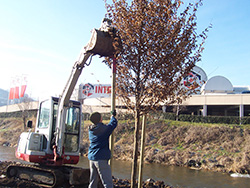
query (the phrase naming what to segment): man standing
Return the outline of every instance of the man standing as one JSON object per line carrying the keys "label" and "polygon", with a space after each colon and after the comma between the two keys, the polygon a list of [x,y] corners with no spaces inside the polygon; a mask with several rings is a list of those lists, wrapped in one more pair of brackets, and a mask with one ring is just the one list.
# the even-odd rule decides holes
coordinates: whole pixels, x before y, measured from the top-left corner
{"label": "man standing", "polygon": [[90,181],[89,188],[97,188],[98,183],[100,178],[104,187],[107,188],[113,188],[113,182],[112,178],[111,169],[108,163],[108,161],[111,157],[111,152],[109,148],[109,136],[110,136],[117,125],[117,121],[115,117],[116,113],[114,110],[110,122],[106,125],[102,123],[102,118],[100,113],[98,112],[91,113],[90,120],[93,124],[94,125],[89,126],[89,136],[90,144],[88,153],[88,157],[90,165]]}

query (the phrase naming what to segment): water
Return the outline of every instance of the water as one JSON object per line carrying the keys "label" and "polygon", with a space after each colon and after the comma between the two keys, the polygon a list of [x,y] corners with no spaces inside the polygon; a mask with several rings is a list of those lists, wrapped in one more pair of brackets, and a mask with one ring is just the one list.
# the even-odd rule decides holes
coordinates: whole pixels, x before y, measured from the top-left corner
{"label": "water", "polygon": [[[160,180],[165,182],[165,184],[171,185],[176,187],[177,186],[185,188],[250,188],[250,178],[245,178],[248,176],[243,176],[235,174],[233,178],[228,174],[212,172],[200,170],[193,170],[188,168],[171,166],[167,166],[156,164],[144,164],[143,180],[150,178],[156,180]],[[124,179],[130,179],[131,167],[131,163],[123,161],[114,160],[113,165],[113,169],[112,174],[113,172],[114,177]],[[0,146],[0,161],[21,161],[16,159],[14,153],[14,148]],[[76,165],[84,168],[88,168],[88,159],[84,157],[80,157],[80,162]]]}

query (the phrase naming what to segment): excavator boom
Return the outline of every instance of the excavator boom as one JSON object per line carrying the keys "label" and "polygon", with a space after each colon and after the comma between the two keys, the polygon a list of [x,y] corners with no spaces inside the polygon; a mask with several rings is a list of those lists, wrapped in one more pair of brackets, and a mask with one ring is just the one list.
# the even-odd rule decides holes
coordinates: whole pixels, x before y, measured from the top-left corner
{"label": "excavator boom", "polygon": [[114,41],[114,36],[116,36],[116,30],[112,26],[110,20],[104,18],[100,29],[93,29],[91,38],[88,44],[82,48],[78,59],[75,63],[72,70],[71,74],[61,96],[59,102],[58,115],[56,127],[56,146],[57,152],[59,156],[63,155],[64,136],[65,126],[65,120],[67,108],[70,106],[69,101],[76,84],[81,73],[83,69],[86,65],[86,63],[89,57],[97,54],[101,56],[108,57],[112,57],[116,53],[113,45]]}

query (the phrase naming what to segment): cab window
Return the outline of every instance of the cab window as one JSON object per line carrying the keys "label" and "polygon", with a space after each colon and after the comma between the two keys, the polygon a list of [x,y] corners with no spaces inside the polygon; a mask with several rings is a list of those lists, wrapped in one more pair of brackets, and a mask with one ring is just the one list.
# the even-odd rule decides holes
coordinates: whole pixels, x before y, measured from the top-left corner
{"label": "cab window", "polygon": [[50,103],[49,101],[45,101],[41,103],[40,108],[40,113],[38,123],[38,128],[47,128],[49,125],[50,109]]}

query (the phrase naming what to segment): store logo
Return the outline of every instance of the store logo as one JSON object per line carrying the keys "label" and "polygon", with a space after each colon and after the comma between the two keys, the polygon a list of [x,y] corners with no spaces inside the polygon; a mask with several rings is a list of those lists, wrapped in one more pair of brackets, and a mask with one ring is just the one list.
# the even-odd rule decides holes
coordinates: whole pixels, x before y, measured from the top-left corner
{"label": "store logo", "polygon": [[89,96],[88,97],[92,95],[94,91],[94,86],[92,84],[88,83],[84,85],[83,88],[82,92],[85,96]]}
{"label": "store logo", "polygon": [[192,71],[185,77],[184,76],[184,80],[183,82],[184,86],[185,86],[190,89],[195,89],[201,86],[202,82],[201,79],[201,75],[198,74]]}

